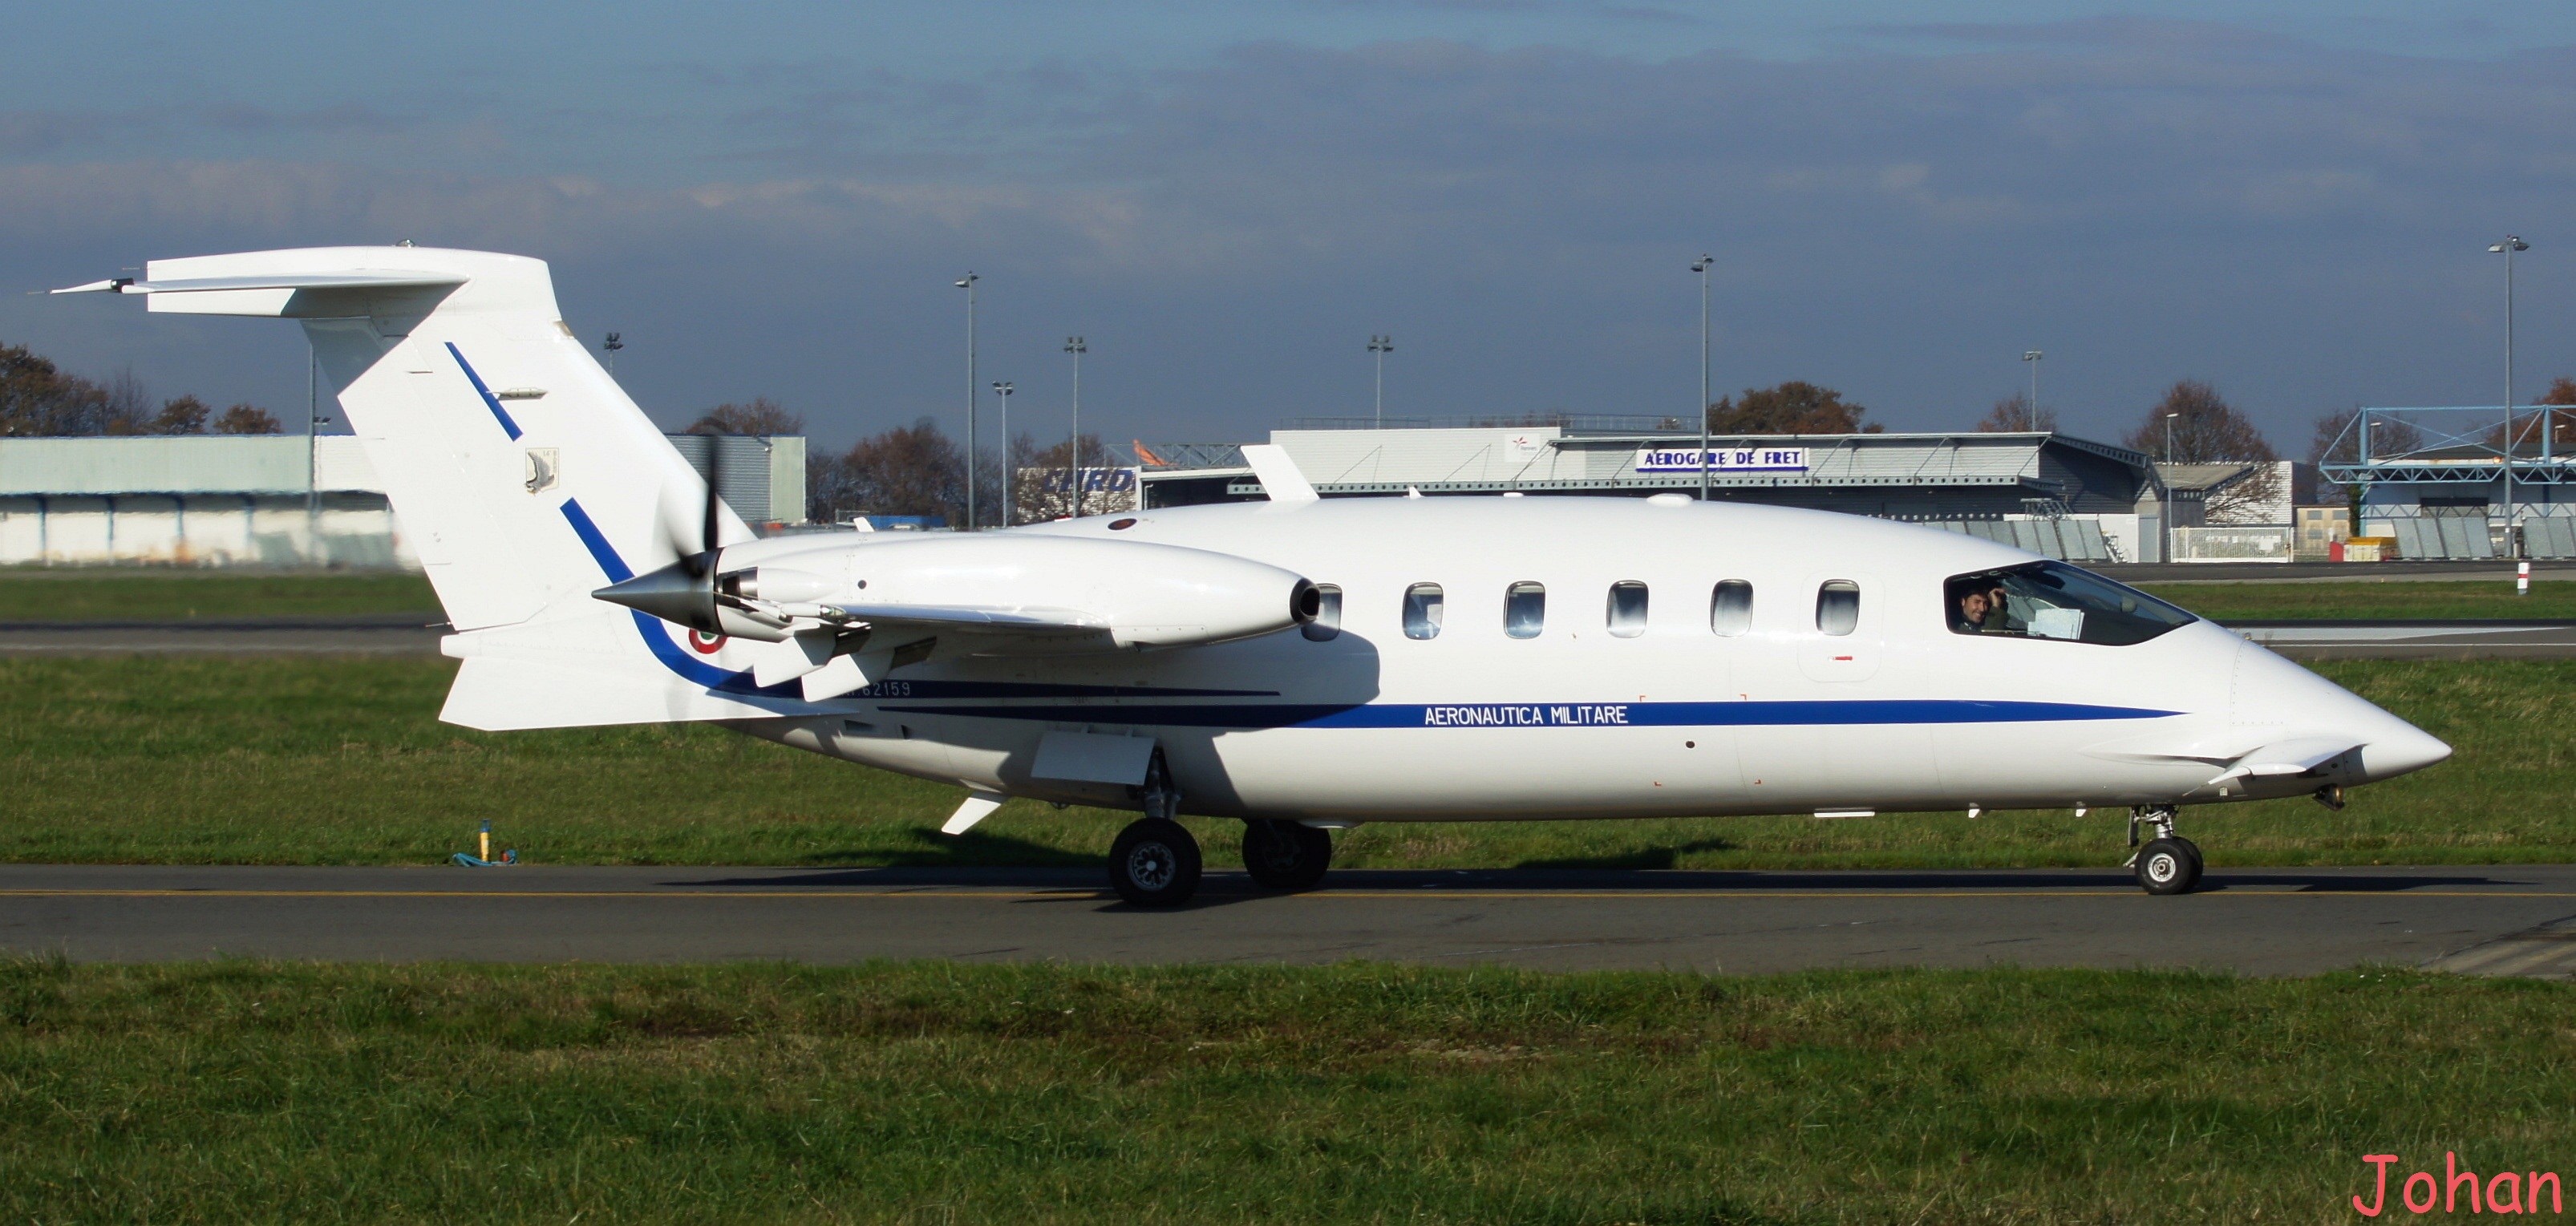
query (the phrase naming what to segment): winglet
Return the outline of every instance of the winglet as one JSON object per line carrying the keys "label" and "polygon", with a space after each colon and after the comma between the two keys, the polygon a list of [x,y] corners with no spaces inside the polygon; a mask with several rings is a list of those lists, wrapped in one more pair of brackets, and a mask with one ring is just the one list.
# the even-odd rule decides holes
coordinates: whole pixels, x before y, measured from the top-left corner
{"label": "winglet", "polygon": [[1319,501],[1319,495],[1284,449],[1276,444],[1254,444],[1241,447],[1242,453],[1262,485],[1270,501],[1281,503],[1298,503]]}

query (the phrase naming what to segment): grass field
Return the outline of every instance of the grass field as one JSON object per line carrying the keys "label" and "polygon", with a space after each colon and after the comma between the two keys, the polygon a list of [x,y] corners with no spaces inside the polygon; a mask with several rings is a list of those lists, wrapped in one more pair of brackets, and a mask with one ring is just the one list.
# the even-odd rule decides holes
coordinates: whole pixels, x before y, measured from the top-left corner
{"label": "grass field", "polygon": [[226,963],[133,967],[0,964],[0,1217],[11,1221],[868,1222],[2108,1223],[2349,1220],[2349,1196],[2373,1192],[2363,1153],[2398,1153],[2389,1208],[2406,1174],[2456,1154],[2467,1169],[2573,1172],[2576,987],[2363,971],[2295,981],[2136,971],[1829,972],[1753,979],[1384,967],[1103,969],[913,963],[859,967],[533,968]]}
{"label": "grass field", "polygon": [[373,573],[352,574],[270,573],[164,569],[88,570],[0,569],[0,621],[77,621],[172,620],[418,613],[428,622],[444,616],[426,579],[417,575]]}
{"label": "grass field", "polygon": [[2478,582],[2251,583],[2142,585],[2143,590],[2216,621],[2276,619],[2576,619],[2576,582],[2534,582],[2530,596],[2516,597],[2509,564],[2500,568],[2497,580]]}
{"label": "grass field", "polygon": [[[962,839],[934,833],[961,793],[695,725],[480,735],[434,721],[453,663],[439,659],[0,658],[0,755],[12,784],[0,797],[0,860],[58,862],[429,863],[471,846],[476,822],[491,819],[501,842],[534,862],[824,865],[1093,864],[1132,815],[1013,802]],[[2565,786],[2576,752],[2576,661],[2325,663],[2320,671],[2453,743],[2458,757],[2421,774],[2358,790],[2342,814],[2299,800],[2195,809],[2188,826],[2216,864],[2564,862],[2576,858],[2576,805]],[[2080,820],[2065,811],[1906,815],[1822,823],[1806,817],[1569,823],[1375,824],[1338,837],[1337,863],[1347,867],[1938,867],[2115,864],[2125,852],[2121,815],[2104,811]],[[1238,824],[1200,822],[1213,864],[1231,863]]]}

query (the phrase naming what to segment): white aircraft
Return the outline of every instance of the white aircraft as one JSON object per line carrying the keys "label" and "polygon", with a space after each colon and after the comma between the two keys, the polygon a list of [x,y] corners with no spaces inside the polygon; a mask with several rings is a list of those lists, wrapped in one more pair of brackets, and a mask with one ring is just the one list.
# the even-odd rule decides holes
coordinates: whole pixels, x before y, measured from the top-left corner
{"label": "white aircraft", "polygon": [[2310,672],[2166,603],[2070,566],[1964,535],[1839,514],[1656,497],[1319,499],[1280,450],[1246,447],[1269,501],[1117,513],[976,534],[789,535],[756,540],[561,323],[546,264],[508,255],[409,246],[270,251],[153,262],[144,276],[65,289],[147,296],[151,311],[298,318],[451,619],[443,650],[462,662],[441,718],[486,731],[695,720],[967,790],[946,832],[961,833],[1010,797],[1143,811],[1113,844],[1109,877],[1131,903],[1177,905],[1194,892],[1202,860],[1180,813],[1245,820],[1245,866],[1267,888],[1310,888],[1330,861],[1330,831],[1374,821],[1524,820],[2127,807],[2136,878],[2152,894],[2192,890],[2202,856],[2174,827],[2179,806],[2310,794],[2339,809],[2343,790],[2441,762],[2449,746]]}

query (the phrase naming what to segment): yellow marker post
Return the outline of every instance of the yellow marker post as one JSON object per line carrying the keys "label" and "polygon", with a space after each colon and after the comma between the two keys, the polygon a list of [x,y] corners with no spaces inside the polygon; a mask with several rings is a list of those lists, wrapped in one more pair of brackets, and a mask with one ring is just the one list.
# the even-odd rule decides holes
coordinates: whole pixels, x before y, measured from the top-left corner
{"label": "yellow marker post", "polygon": [[491,824],[488,819],[481,822],[479,836],[479,847],[478,858],[488,862],[491,858],[490,843]]}

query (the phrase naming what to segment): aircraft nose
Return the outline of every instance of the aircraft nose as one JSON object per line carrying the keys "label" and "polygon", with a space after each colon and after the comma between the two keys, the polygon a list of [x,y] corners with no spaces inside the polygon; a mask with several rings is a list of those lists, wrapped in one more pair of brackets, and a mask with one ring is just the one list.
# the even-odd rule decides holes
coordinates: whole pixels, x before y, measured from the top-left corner
{"label": "aircraft nose", "polygon": [[2422,769],[2447,759],[2453,751],[2448,744],[2317,674],[2249,642],[2242,647],[2235,662],[2231,710],[2239,728],[2279,729],[2281,735],[2330,736],[2360,746],[2352,782],[2375,782]]}

